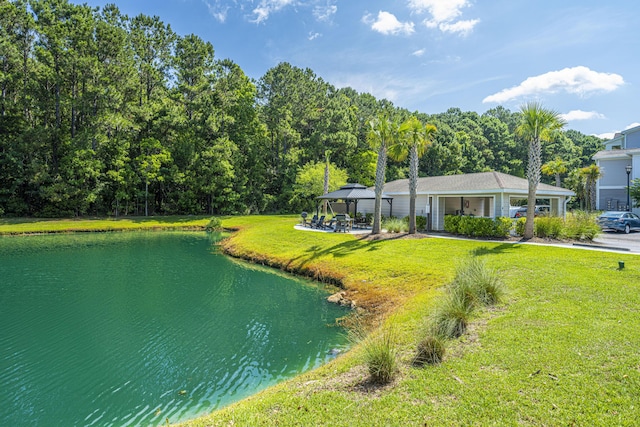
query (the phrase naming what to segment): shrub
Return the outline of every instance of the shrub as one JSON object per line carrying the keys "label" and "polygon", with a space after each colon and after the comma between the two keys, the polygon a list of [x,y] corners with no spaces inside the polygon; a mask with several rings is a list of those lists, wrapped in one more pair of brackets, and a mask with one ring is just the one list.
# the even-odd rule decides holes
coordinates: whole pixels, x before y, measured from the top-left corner
{"label": "shrub", "polygon": [[406,232],[408,229],[408,225],[404,220],[390,217],[383,221],[382,228],[386,229],[388,232],[393,233]]}
{"label": "shrub", "polygon": [[393,378],[397,370],[395,334],[391,326],[383,326],[379,333],[367,336],[363,341],[364,361],[367,366],[372,381],[377,383],[384,384],[389,383]]}
{"label": "shrub", "polygon": [[431,316],[430,323],[430,333],[439,337],[448,339],[460,337],[465,332],[473,310],[474,305],[464,294],[459,292],[449,294],[441,300]]}
{"label": "shrub", "polygon": [[508,237],[513,226],[513,221],[509,218],[500,217],[495,219],[480,217],[446,215],[444,219],[444,228],[448,233],[479,237]]}
{"label": "shrub", "polygon": [[518,218],[515,224],[515,231],[518,236],[522,236],[524,235],[526,219],[525,217],[520,217],[522,218]]}
{"label": "shrub", "polygon": [[446,232],[454,234],[459,234],[459,228],[460,221],[462,217],[461,216],[453,215],[445,215],[444,220],[444,228]]}
{"label": "shrub", "polygon": [[220,231],[224,228],[222,226],[222,222],[219,217],[218,219],[217,217],[212,217],[209,222],[205,227],[205,230],[209,232]]}
{"label": "shrub", "polygon": [[563,229],[565,228],[563,219],[559,217],[539,217],[534,220],[534,234],[539,237],[559,238],[563,233]]}
{"label": "shrub", "polygon": [[441,337],[430,335],[418,342],[417,349],[417,353],[413,362],[416,365],[421,366],[425,364],[439,364],[443,359],[446,351],[445,342]]}
{"label": "shrub", "polygon": [[577,211],[568,214],[565,224],[563,236],[569,238],[583,240],[593,240],[601,231],[601,230],[597,222],[597,215],[582,211]]}
{"label": "shrub", "polygon": [[513,221],[511,218],[503,217],[499,217],[495,219],[495,228],[494,237],[509,237],[511,230],[513,227]]}
{"label": "shrub", "polygon": [[366,223],[368,224],[372,224],[373,220],[373,213],[366,213],[365,215]]}
{"label": "shrub", "polygon": [[[425,230],[427,221],[426,217],[420,216],[416,216],[416,230],[418,231]],[[407,229],[408,231],[409,217],[410,216],[405,216],[403,219],[404,223],[407,225]]]}
{"label": "shrub", "polygon": [[475,218],[468,216],[461,216],[458,227],[458,234],[472,236],[475,226]]}

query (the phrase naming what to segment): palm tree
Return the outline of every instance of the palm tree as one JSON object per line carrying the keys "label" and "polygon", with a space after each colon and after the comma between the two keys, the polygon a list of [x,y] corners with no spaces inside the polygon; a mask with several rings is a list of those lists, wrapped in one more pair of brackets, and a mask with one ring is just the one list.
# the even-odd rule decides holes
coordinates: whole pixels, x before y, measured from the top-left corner
{"label": "palm tree", "polygon": [[585,186],[585,181],[581,173],[581,169],[575,169],[570,171],[565,181],[565,185],[576,193],[576,199],[579,200],[579,208],[584,210],[586,201],[588,195]]}
{"label": "palm tree", "polygon": [[535,204],[537,187],[540,182],[541,174],[541,141],[548,141],[553,131],[561,129],[566,123],[558,112],[544,108],[540,102],[531,101],[525,104],[520,107],[521,117],[521,122],[516,129],[516,133],[520,136],[529,141],[527,173],[528,185],[528,205],[524,236],[525,240],[533,237],[534,229],[534,224]]}
{"label": "palm tree", "polygon": [[556,187],[561,187],[561,174],[566,173],[568,169],[567,170],[568,163],[557,156],[555,159],[544,164],[541,168],[541,172],[546,175],[552,176],[555,175]]}
{"label": "palm tree", "polygon": [[386,117],[381,115],[377,118],[369,121],[369,129],[367,133],[367,140],[371,148],[377,151],[378,158],[376,167],[374,216],[373,221],[372,234],[379,234],[381,229],[381,211],[382,193],[385,181],[387,154],[388,148],[396,142],[398,133],[398,127],[396,122],[392,122]]}
{"label": "palm tree", "polygon": [[[325,150],[325,161],[324,176],[324,180],[323,195],[327,195],[329,191],[329,187],[330,171],[329,169],[330,165],[330,160],[331,150]],[[323,206],[323,212],[326,216],[327,210],[328,201],[324,199]]]}
{"label": "palm tree", "polygon": [[414,116],[412,116],[399,127],[400,136],[399,141],[389,148],[389,156],[396,160],[400,161],[405,160],[408,154],[410,163],[409,174],[410,205],[409,220],[409,234],[416,234],[416,205],[419,159],[425,152],[432,141],[436,131],[436,126],[429,124],[424,125]]}
{"label": "palm tree", "polygon": [[586,209],[590,211],[594,210],[596,205],[596,186],[597,180],[601,178],[603,174],[599,166],[594,164],[580,169],[580,174],[583,179],[585,184],[584,184],[586,196]]}

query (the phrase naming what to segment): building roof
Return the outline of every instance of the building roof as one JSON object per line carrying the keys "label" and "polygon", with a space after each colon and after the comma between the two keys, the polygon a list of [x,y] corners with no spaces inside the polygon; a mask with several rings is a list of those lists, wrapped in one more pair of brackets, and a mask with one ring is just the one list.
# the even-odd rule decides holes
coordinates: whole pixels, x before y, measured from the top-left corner
{"label": "building roof", "polygon": [[625,149],[607,150],[603,150],[596,153],[593,157],[594,160],[624,159],[630,158],[634,155],[640,155],[640,149],[636,148],[631,149]]}
{"label": "building roof", "polygon": [[[339,200],[352,200],[375,199],[375,192],[361,184],[355,183],[350,183],[340,187],[340,189],[318,197],[316,199]],[[382,198],[385,199],[390,199],[392,198],[383,193]]]}
{"label": "building roof", "polygon": [[[528,194],[528,180],[499,172],[483,172],[477,173],[418,178],[417,194],[464,194],[487,193],[505,193]],[[384,188],[384,193],[390,196],[408,194],[409,190],[408,178],[387,183]],[[573,191],[563,188],[540,183],[537,189],[537,195],[552,195],[571,196],[576,195]]]}

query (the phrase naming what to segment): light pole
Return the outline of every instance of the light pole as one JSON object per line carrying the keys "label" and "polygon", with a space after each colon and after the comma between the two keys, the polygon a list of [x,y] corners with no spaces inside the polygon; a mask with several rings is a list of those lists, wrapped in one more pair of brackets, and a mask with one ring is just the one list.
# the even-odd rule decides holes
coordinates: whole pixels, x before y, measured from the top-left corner
{"label": "light pole", "polygon": [[628,165],[624,168],[626,169],[627,179],[627,211],[629,211],[631,210],[630,205],[630,174],[632,169],[632,165]]}

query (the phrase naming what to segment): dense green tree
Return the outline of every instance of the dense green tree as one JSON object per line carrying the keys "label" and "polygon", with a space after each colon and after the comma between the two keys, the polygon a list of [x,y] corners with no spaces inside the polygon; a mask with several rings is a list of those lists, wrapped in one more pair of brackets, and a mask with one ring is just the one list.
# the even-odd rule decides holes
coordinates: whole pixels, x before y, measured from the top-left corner
{"label": "dense green tree", "polygon": [[[308,210],[315,209],[316,205],[315,198],[324,193],[324,179],[326,166],[326,162],[309,162],[298,170],[293,190],[292,205],[293,210]],[[328,163],[328,170],[330,178],[328,182],[327,192],[334,191],[346,184],[348,176],[346,170],[342,169],[331,163]]]}
{"label": "dense green tree", "polygon": [[[310,71],[281,62],[254,83],[233,60],[215,60],[213,45],[193,34],[179,36],[157,16],[138,15],[129,19],[113,3],[97,9],[63,0],[0,0],[0,211],[7,215],[82,215],[90,213],[114,215],[151,213],[248,213],[298,210],[295,187],[298,170],[308,163],[322,163],[326,152],[331,151],[331,162],[348,173],[349,179],[370,186],[375,185],[378,147],[370,147],[371,119],[382,116],[400,124],[412,114],[386,100],[348,88],[337,89]],[[436,125],[438,132],[417,165],[419,174],[429,176],[493,170],[524,176],[528,143],[515,132],[521,114],[498,106],[481,115],[452,108],[440,114],[413,113],[419,121]],[[557,132],[540,146],[542,163],[560,156],[573,170],[589,165],[602,144],[601,139],[573,131]],[[389,159],[385,164],[382,182],[412,175],[412,169],[404,162]]]}

